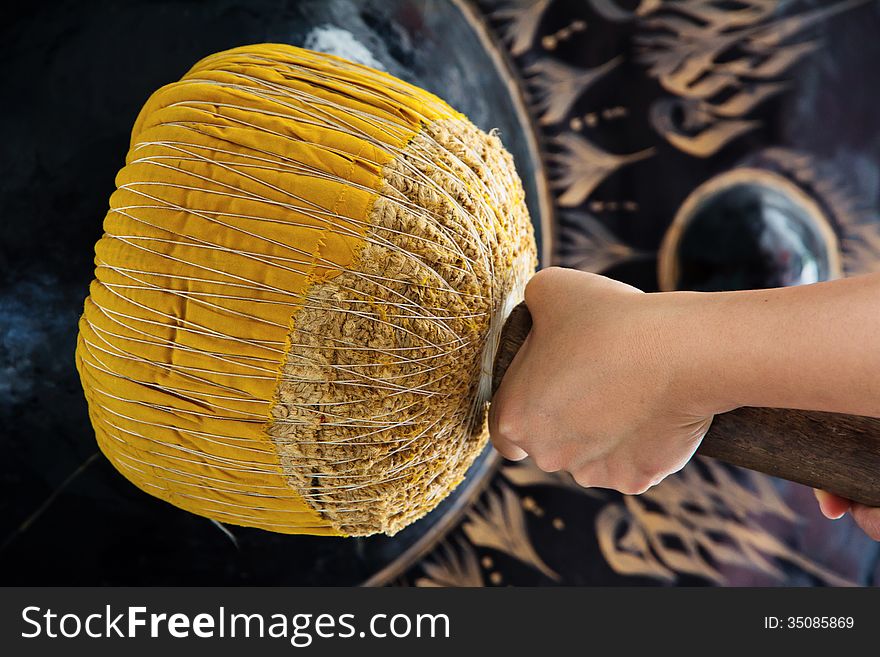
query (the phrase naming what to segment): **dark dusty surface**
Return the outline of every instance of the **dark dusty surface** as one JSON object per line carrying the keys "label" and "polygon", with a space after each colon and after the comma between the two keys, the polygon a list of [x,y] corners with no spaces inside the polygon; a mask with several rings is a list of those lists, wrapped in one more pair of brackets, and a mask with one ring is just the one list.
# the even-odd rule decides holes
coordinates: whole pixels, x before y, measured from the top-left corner
{"label": "dark dusty surface", "polygon": [[[236,546],[216,525],[145,495],[124,480],[97,451],[73,361],[77,322],[93,269],[92,259],[116,171],[122,165],[135,115],[152,90],[179,77],[202,56],[237,45],[259,42],[302,43],[311,27],[330,23],[351,30],[390,71],[440,93],[484,128],[500,127],[510,148],[522,158],[521,131],[490,64],[458,12],[442,2],[422,3],[422,12],[408,3],[224,1],[208,3],[173,0],[152,2],[21,3],[0,21],[0,50],[4,64],[0,73],[0,139],[4,152],[0,173],[0,431],[3,453],[0,468],[0,580],[5,584],[156,584],[169,583],[356,584],[388,564],[442,518],[441,510],[394,538],[342,539],[287,536],[235,527]],[[51,497],[81,465],[84,469],[57,497]],[[430,65],[440,57],[447,63],[441,69]],[[528,172],[529,164],[520,160],[519,170]]]}

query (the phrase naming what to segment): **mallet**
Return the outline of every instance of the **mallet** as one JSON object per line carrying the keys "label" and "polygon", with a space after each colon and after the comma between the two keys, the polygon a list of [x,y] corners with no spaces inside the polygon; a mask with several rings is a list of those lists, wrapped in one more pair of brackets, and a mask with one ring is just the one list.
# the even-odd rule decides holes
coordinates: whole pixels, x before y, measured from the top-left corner
{"label": "mallet", "polygon": [[[439,98],[381,72],[333,57],[282,45],[256,45],[207,56],[178,81],[154,92],[138,116],[96,251],[96,272],[81,321],[76,357],[98,443],[112,464],[139,488],[182,508],[220,521],[281,532],[332,535],[392,534],[434,508],[458,483],[487,442],[486,409],[492,393],[493,361],[497,381],[528,329],[527,311],[521,305],[502,337],[502,329],[536,264],[534,239],[520,181],[497,135],[483,133]],[[880,420],[750,409],[719,416],[700,452],[879,505]]]}

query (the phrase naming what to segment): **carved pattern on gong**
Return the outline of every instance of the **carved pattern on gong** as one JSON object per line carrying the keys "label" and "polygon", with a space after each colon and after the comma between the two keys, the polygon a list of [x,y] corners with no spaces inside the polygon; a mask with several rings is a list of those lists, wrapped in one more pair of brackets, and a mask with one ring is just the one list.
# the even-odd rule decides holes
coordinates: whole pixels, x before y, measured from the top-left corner
{"label": "carved pattern on gong", "polygon": [[[791,90],[786,76],[800,63],[820,55],[821,44],[810,29],[871,0],[843,0],[817,4],[797,0],[784,6],[777,0],[743,0],[734,4],[710,0],[645,0],[625,3],[612,0],[586,0],[587,12],[560,18],[555,0],[481,0],[478,5],[520,71],[520,84],[544,137],[544,157],[558,203],[555,263],[597,273],[628,262],[654,259],[657,252],[627,243],[615,229],[642,210],[631,198],[594,195],[605,182],[636,164],[661,157],[658,145],[649,141],[618,153],[600,142],[603,129],[638,112],[662,144],[688,157],[707,161],[761,125],[760,107]],[[566,583],[566,567],[546,552],[547,541],[572,541],[574,519],[561,516],[550,503],[542,507],[540,491],[582,499],[563,508],[591,512],[595,544],[579,543],[619,575],[665,584],[697,580],[717,585],[732,584],[731,573],[752,573],[763,582],[850,585],[861,583],[790,543],[806,522],[770,477],[698,457],[689,466],[639,497],[580,488],[567,475],[544,473],[528,462],[507,465],[458,528],[398,584],[424,586],[479,586],[507,584],[504,564],[517,564],[545,583]],[[823,158],[793,149],[767,145],[737,164],[770,168],[796,183],[823,207],[840,240],[846,274],[880,270],[880,221],[874,201]],[[584,43],[610,26],[631,26],[633,47],[590,66],[576,65],[557,55],[569,44]],[[644,107],[624,103],[605,107],[590,105],[591,91],[636,71],[659,86],[660,94]]]}

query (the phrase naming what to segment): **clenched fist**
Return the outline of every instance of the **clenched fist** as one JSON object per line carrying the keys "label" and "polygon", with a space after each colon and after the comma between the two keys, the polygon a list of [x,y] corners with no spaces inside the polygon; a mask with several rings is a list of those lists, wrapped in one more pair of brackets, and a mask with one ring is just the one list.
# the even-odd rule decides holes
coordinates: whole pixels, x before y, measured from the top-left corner
{"label": "clenched fist", "polygon": [[680,360],[666,334],[665,313],[674,312],[657,297],[602,276],[551,267],[538,273],[526,288],[526,303],[533,317],[533,328],[504,376],[490,409],[490,432],[497,450],[510,459],[519,459],[529,454],[543,471],[568,470],[580,485],[615,489],[630,494],[641,493],[684,466],[693,455],[710,424],[714,409],[695,398],[689,380],[689,367],[679,367]]}
{"label": "clenched fist", "polygon": [[[712,293],[678,292],[648,294],[600,275],[550,267],[536,274],[526,288],[526,300],[534,326],[508,369],[490,407],[489,426],[494,446],[507,458],[517,460],[530,455],[542,471],[567,471],[583,486],[610,488],[637,495],[683,467],[694,454],[716,414],[744,406],[805,409],[880,417],[880,305],[880,275],[874,274],[812,285],[766,290]],[[820,509],[831,518],[850,510],[867,535],[880,541],[880,511],[819,491]]]}

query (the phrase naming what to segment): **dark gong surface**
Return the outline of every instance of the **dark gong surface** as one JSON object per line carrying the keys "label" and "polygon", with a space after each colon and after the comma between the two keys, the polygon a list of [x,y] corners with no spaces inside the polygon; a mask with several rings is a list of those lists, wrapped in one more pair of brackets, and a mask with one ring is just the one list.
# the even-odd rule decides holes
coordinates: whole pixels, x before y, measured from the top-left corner
{"label": "dark gong surface", "polygon": [[463,485],[433,513],[392,538],[342,539],[284,535],[231,526],[229,534],[209,520],[184,512],[139,491],[112,468],[97,449],[73,360],[78,317],[93,273],[93,253],[117,170],[123,165],[134,117],[152,90],[177,79],[203,56],[241,44],[271,42],[339,47],[335,54],[367,54],[393,74],[436,92],[484,129],[499,128],[523,178],[533,217],[537,218],[536,190],[523,127],[498,71],[462,13],[452,2],[295,2],[282,0],[140,1],[20,3],[0,19],[1,86],[0,141],[4,144],[0,176],[0,441],[0,582],[7,584],[305,584],[348,585],[392,576],[403,558],[440,536],[465,500],[487,478],[493,457],[487,448]]}
{"label": "dark gong surface", "polygon": [[705,291],[739,290],[813,283],[833,277],[823,256],[826,248],[813,224],[814,219],[802,205],[776,188],[755,182],[730,185],[718,190],[700,203],[688,217],[675,256],[681,265],[676,289]]}

